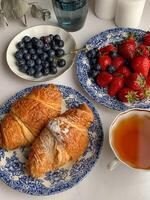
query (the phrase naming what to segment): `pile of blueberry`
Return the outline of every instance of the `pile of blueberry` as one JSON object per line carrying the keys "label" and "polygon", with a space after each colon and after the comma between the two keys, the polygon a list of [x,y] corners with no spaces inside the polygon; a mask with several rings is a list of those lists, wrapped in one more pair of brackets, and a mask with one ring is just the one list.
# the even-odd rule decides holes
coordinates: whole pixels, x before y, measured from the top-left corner
{"label": "pile of blueberry", "polygon": [[17,45],[17,52],[15,53],[15,57],[17,61],[17,65],[20,71],[27,74],[27,75],[32,76],[36,78],[39,78],[43,76],[47,76],[49,74],[53,75],[57,73],[58,69],[64,67],[66,64],[64,57],[65,52],[63,48],[64,46],[64,42],[59,35],[55,35],[51,34],[47,36],[42,36],[41,38],[25,36]]}
{"label": "pile of blueberry", "polygon": [[89,76],[93,78],[95,78],[97,74],[98,74],[101,69],[101,68],[98,62],[99,56],[99,52],[98,48],[93,48],[95,49],[92,49],[88,51],[87,52],[86,54],[89,61],[90,67]]}

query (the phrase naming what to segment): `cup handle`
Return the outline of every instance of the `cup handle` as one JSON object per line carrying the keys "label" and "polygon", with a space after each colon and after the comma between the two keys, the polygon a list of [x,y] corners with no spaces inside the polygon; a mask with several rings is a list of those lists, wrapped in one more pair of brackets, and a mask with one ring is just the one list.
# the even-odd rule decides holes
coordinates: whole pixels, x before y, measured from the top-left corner
{"label": "cup handle", "polygon": [[109,162],[107,166],[108,170],[112,171],[113,170],[119,166],[120,165],[120,161],[115,157],[112,161]]}

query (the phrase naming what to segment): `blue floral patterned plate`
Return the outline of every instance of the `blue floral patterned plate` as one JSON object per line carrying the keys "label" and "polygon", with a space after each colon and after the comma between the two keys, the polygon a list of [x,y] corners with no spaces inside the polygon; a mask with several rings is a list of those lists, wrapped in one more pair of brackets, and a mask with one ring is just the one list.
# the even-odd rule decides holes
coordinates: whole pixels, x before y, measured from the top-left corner
{"label": "blue floral patterned plate", "polygon": [[[15,150],[11,151],[7,151],[0,148],[0,177],[2,181],[12,188],[17,190],[21,192],[27,193],[33,195],[49,195],[61,192],[68,189],[72,187],[83,179],[91,169],[94,165],[99,156],[100,152],[103,142],[103,133],[101,121],[98,113],[92,104],[84,97],[80,93],[73,89],[69,87],[59,85],[58,87],[63,95],[67,108],[75,107],[84,102],[88,104],[93,111],[95,117],[94,122],[91,126],[89,130],[89,145],[85,153],[77,162],[72,165],[67,166],[69,167],[62,168],[50,173],[47,173],[43,178],[39,179],[35,179],[29,176],[25,172],[25,165],[27,157],[28,148],[22,148]],[[12,103],[23,96],[31,91],[34,87],[30,87],[23,90],[19,92],[14,96],[9,99],[0,109],[0,114],[1,118],[8,112]]]}
{"label": "blue floral patterned plate", "polygon": [[[121,102],[114,97],[115,98],[110,97],[107,92],[107,89],[101,88],[99,87],[89,75],[90,66],[89,65],[88,59],[87,59],[85,51],[81,51],[78,55],[77,62],[77,74],[79,81],[81,85],[85,90],[96,102],[101,104],[109,108],[114,109],[121,111],[132,108],[142,108],[149,109],[150,107],[150,99],[148,100],[138,101],[132,104],[126,104]],[[113,29],[107,30],[93,37],[87,42],[86,47],[89,49],[96,47],[99,48],[107,45],[107,44],[119,42],[125,38],[129,33],[133,33],[137,36],[138,40],[141,40],[143,35],[145,34],[145,31],[137,29],[123,28],[115,28]]]}

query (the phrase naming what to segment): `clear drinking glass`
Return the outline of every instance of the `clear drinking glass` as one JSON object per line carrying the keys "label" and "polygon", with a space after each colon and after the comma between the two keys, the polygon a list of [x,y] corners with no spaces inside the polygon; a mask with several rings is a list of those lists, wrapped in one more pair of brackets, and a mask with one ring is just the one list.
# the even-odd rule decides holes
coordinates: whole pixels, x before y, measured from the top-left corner
{"label": "clear drinking glass", "polygon": [[53,1],[53,5],[54,9],[59,25],[63,28],[71,32],[76,31],[82,28],[85,22],[86,17],[88,12],[88,0],[51,0]]}

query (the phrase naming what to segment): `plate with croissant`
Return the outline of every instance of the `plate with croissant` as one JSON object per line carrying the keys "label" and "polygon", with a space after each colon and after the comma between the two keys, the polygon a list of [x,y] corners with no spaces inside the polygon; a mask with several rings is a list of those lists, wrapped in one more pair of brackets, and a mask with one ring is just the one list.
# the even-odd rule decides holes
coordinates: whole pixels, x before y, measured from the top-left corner
{"label": "plate with croissant", "polygon": [[1,120],[0,125],[0,177],[2,181],[12,188],[24,193],[35,195],[49,195],[64,191],[72,187],[83,179],[92,168],[99,157],[100,152],[103,142],[103,133],[101,121],[98,113],[92,104],[83,96],[77,91],[69,87],[51,84],[27,88],[19,92],[8,100],[0,109],[0,116]]}

